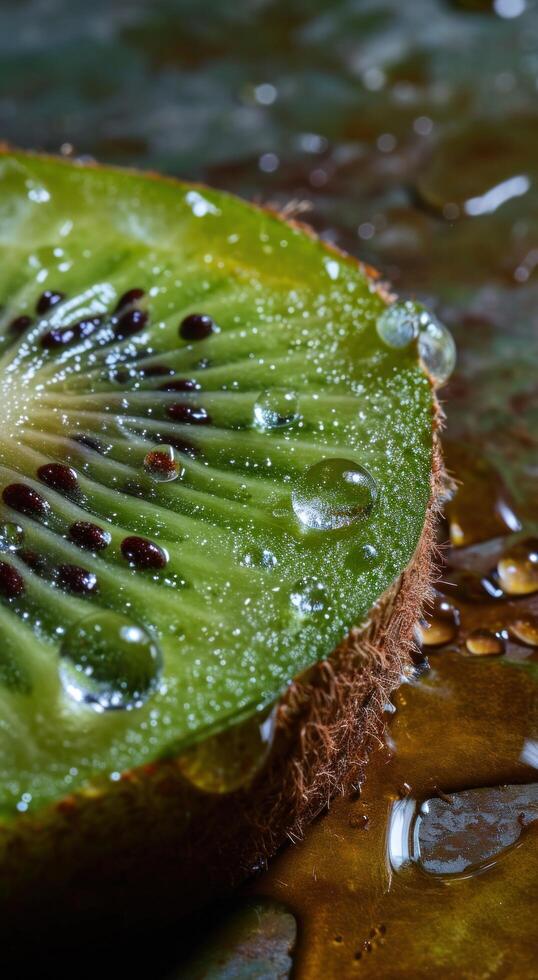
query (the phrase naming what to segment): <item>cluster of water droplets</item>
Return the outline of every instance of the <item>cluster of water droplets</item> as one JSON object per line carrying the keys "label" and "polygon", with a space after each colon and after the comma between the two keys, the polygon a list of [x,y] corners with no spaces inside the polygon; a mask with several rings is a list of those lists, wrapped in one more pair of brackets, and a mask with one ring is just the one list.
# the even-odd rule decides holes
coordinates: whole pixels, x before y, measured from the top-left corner
{"label": "cluster of water droplets", "polygon": [[441,385],[445,383],[453,372],[456,361],[456,348],[452,335],[445,325],[419,303],[412,301],[401,301],[388,306],[377,319],[377,332],[382,341],[388,346],[396,349],[403,348],[415,341],[422,364],[435,383]]}

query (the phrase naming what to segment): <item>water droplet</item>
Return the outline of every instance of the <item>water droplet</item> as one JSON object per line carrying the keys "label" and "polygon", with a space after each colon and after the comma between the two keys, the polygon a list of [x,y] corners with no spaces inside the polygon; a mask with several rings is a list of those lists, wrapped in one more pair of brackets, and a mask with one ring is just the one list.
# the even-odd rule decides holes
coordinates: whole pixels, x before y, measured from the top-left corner
{"label": "water droplet", "polygon": [[254,421],[256,426],[261,429],[283,428],[291,425],[299,419],[300,415],[298,409],[298,399],[295,392],[278,389],[271,389],[261,392],[254,406]]}
{"label": "water droplet", "polygon": [[300,522],[307,528],[317,530],[334,530],[352,525],[369,513],[377,497],[377,487],[373,478],[366,469],[354,461],[338,458],[330,458],[319,462],[308,468],[301,477],[292,493],[292,507]]}
{"label": "water droplet", "polygon": [[151,478],[157,482],[169,482],[175,480],[181,475],[182,468],[176,456],[175,449],[170,445],[159,445],[154,447],[148,452],[144,458],[143,465],[146,472]]}
{"label": "water droplet", "polygon": [[538,647],[538,618],[530,615],[523,618],[520,618],[511,623],[508,628],[511,636],[518,641],[529,646]]}
{"label": "water droplet", "polygon": [[431,647],[446,645],[454,640],[458,631],[460,620],[459,610],[441,596],[435,596],[433,607],[427,614],[419,626],[419,634],[421,645]]}
{"label": "water droplet", "polygon": [[387,307],[378,318],[376,326],[379,337],[388,346],[394,348],[401,348],[409,345],[419,334],[421,316],[425,313],[423,307],[411,301],[397,302]]}
{"label": "water droplet", "polygon": [[277,560],[274,554],[269,550],[254,545],[249,551],[244,554],[241,559],[241,564],[247,567],[261,567],[269,569],[276,567]]}
{"label": "water droplet", "polygon": [[205,739],[182,754],[177,761],[180,771],[189,782],[204,792],[217,794],[230,793],[249,783],[260,770],[267,759],[273,742],[275,725],[275,709],[256,714],[244,722],[214,736]]}
{"label": "water droplet", "polygon": [[503,653],[505,649],[505,643],[503,637],[498,634],[485,629],[476,629],[471,632],[466,639],[465,643],[467,651],[476,656],[490,656],[499,655]]}
{"label": "water droplet", "polygon": [[162,669],[162,655],[156,642],[146,630],[122,615],[109,611],[100,611],[77,622],[68,629],[63,639],[60,651],[60,680],[67,694],[76,701],[92,705],[98,709],[130,709],[141,706],[156,688]]}
{"label": "water droplet", "polygon": [[5,522],[0,527],[0,552],[15,551],[23,544],[24,538],[24,530],[20,525],[14,522]]}
{"label": "water droplet", "polygon": [[510,595],[526,595],[538,591],[538,539],[528,539],[519,543],[508,551],[499,561],[497,569],[501,585],[506,593]]}
{"label": "water droplet", "polygon": [[456,347],[450,331],[436,318],[429,313],[426,322],[424,317],[421,318],[420,330],[418,338],[418,352],[424,367],[435,383],[441,385],[445,383],[453,372],[456,362]]}
{"label": "water droplet", "polygon": [[314,613],[322,612],[325,608],[327,601],[327,595],[324,587],[322,583],[314,579],[304,578],[296,582],[290,595],[290,599],[291,603],[300,614],[304,615]]}

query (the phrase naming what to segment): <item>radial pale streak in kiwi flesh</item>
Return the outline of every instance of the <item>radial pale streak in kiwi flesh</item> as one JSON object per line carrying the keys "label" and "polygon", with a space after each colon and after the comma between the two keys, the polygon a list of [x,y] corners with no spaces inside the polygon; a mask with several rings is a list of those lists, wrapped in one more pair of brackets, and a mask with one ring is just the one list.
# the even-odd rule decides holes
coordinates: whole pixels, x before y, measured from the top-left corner
{"label": "radial pale streak in kiwi flesh", "polygon": [[271,703],[299,671],[328,654],[408,564],[421,533],[430,487],[433,397],[414,346],[391,350],[379,337],[374,324],[385,304],[362,268],[276,218],[224,194],[164,180],[20,155],[0,158],[1,441],[0,446],[0,803],[3,814],[31,811],[88,783],[181,749]]}

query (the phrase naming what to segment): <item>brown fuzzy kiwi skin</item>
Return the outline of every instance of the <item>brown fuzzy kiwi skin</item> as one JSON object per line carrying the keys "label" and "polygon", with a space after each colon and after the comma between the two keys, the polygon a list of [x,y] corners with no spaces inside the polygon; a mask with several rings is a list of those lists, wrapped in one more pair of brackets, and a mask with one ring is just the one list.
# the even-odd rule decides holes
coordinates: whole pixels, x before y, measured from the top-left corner
{"label": "brown fuzzy kiwi skin", "polygon": [[[301,838],[305,827],[335,796],[349,791],[361,778],[372,741],[379,736],[384,705],[411,661],[414,627],[430,592],[435,563],[435,525],[446,483],[438,437],[443,415],[433,392],[431,492],[422,534],[408,567],[376,603],[366,623],[352,631],[328,657],[291,683],[280,699],[276,714],[274,743],[266,764],[248,786],[229,794],[204,793],[185,780],[175,759],[164,760],[123,773],[119,781],[82,790],[33,815],[20,815],[15,822],[0,825],[0,909],[3,935],[27,936],[29,927],[35,937],[61,925],[85,931],[93,920],[113,934],[125,925],[160,923],[190,910],[229,889],[263,866],[285,841]],[[394,298],[375,270],[360,265],[386,303]],[[273,212],[274,216],[316,237],[310,227]],[[333,248],[346,261],[355,260]],[[0,154],[9,148],[0,144]],[[150,174],[153,179],[170,180]]]}
{"label": "brown fuzzy kiwi skin", "polygon": [[231,888],[265,863],[287,839],[301,838],[305,827],[335,796],[350,790],[361,779],[371,743],[379,734],[384,704],[411,660],[414,626],[430,591],[434,567],[436,518],[446,481],[437,435],[441,412],[435,407],[431,494],[421,538],[409,566],[375,604],[365,625],[352,631],[333,653],[292,683],[280,699],[276,716],[275,740],[268,761],[250,785],[227,795],[201,792],[183,778],[176,760],[161,761],[124,773],[118,782],[74,794],[34,816],[20,816],[14,824],[0,826],[0,907],[4,924],[14,935],[28,928],[28,922],[45,931],[58,922],[85,925],[96,919],[113,932],[125,924],[158,922],[190,910]]}

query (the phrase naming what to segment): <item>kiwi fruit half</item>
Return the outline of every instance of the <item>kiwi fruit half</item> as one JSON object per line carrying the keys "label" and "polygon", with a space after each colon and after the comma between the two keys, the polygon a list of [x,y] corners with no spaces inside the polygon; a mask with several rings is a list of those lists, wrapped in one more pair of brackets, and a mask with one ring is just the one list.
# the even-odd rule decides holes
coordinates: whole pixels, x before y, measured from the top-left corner
{"label": "kiwi fruit half", "polygon": [[318,809],[356,766],[357,752],[408,656],[411,632],[428,584],[432,509],[436,498],[435,382],[448,374],[454,351],[444,328],[414,303],[394,303],[370,270],[318,241],[300,226],[220,192],[157,177],[5,151],[0,157],[0,379],[2,414],[0,446],[0,817],[0,896],[24,905],[40,880],[94,892],[102,900],[107,875],[121,888],[135,867],[145,896],[151,895],[150,877],[190,883],[184,898],[192,899],[196,880],[239,876]]}

